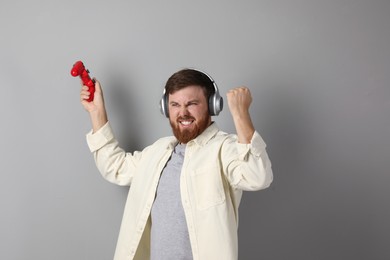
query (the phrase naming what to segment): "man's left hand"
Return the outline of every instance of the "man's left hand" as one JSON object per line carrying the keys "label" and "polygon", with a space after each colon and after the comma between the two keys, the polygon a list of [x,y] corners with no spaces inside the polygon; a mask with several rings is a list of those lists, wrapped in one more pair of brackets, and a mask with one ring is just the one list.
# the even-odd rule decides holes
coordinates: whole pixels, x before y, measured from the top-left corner
{"label": "man's left hand", "polygon": [[251,119],[249,112],[249,108],[252,101],[252,97],[250,91],[247,87],[240,87],[229,90],[227,94],[227,99],[229,108],[232,115],[236,130],[239,143],[250,143],[252,137],[255,130],[253,125]]}

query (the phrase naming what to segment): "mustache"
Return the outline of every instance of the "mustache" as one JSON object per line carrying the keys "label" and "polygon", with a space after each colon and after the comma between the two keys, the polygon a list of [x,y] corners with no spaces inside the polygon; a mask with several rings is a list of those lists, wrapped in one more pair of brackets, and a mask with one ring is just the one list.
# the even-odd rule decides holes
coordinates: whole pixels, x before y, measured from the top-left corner
{"label": "mustache", "polygon": [[180,121],[187,120],[191,120],[195,121],[195,118],[191,116],[181,116],[177,118],[178,123]]}

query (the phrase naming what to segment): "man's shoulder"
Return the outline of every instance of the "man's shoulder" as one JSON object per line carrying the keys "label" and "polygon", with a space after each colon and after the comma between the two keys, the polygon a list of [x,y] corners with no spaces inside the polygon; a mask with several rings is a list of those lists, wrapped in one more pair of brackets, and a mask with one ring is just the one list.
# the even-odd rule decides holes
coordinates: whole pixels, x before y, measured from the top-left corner
{"label": "man's shoulder", "polygon": [[158,139],[152,144],[150,146],[154,147],[158,148],[156,147],[163,148],[161,149],[168,148],[166,149],[172,148],[176,145],[178,141],[177,140],[174,136],[166,136]]}
{"label": "man's shoulder", "polygon": [[237,138],[238,137],[234,134],[228,133],[221,130],[219,130],[215,136],[216,139],[222,141],[222,142],[231,141],[235,141]]}
{"label": "man's shoulder", "polygon": [[219,129],[216,131],[215,131],[213,135],[208,139],[207,144],[212,145],[210,144],[217,145],[223,145],[227,143],[232,143],[236,142],[237,138],[238,137],[234,134],[229,133]]}

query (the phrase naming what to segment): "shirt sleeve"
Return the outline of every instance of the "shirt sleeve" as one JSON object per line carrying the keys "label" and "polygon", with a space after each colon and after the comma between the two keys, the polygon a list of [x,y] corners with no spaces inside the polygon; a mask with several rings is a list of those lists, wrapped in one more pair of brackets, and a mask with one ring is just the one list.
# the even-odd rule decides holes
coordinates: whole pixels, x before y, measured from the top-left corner
{"label": "shirt sleeve", "polygon": [[121,186],[130,186],[137,163],[137,162],[141,156],[141,152],[135,152],[132,154],[126,152],[121,148],[119,146],[118,142],[115,138],[109,122],[108,122],[95,133],[89,132],[86,137],[89,148],[93,154],[96,165],[103,177],[108,181]]}
{"label": "shirt sleeve", "polygon": [[103,127],[102,127],[95,133],[94,134],[92,130],[86,135],[87,141],[87,143],[91,152],[95,152],[101,148],[107,143],[114,138],[113,131],[108,121]]}
{"label": "shirt sleeve", "polygon": [[273,180],[273,175],[271,166],[271,162],[266,151],[266,145],[264,141],[257,131],[255,131],[249,144],[244,144],[238,143],[237,138],[228,138],[223,148],[223,161],[225,174],[231,186],[236,189],[249,190],[260,190],[269,187]]}

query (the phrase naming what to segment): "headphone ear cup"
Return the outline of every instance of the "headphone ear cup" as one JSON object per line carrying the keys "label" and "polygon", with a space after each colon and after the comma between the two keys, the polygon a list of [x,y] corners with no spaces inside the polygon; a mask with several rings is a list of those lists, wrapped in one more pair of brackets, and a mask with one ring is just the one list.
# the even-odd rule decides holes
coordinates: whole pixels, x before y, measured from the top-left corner
{"label": "headphone ear cup", "polygon": [[161,99],[160,104],[160,110],[162,114],[168,118],[169,116],[167,95],[165,94],[165,90],[164,93]]}
{"label": "headphone ear cup", "polygon": [[216,115],[220,115],[219,114],[223,109],[223,98],[220,96],[218,96],[218,105],[216,106],[217,108]]}
{"label": "headphone ear cup", "polygon": [[214,93],[214,94],[210,96],[209,103],[209,112],[211,116],[217,116],[222,111],[223,107],[223,99],[218,93]]}
{"label": "headphone ear cup", "polygon": [[215,96],[214,94],[210,96],[208,104],[209,114],[210,116],[214,116],[215,114],[215,104],[214,100]]}

